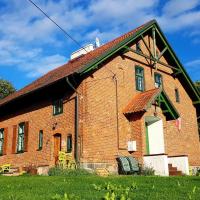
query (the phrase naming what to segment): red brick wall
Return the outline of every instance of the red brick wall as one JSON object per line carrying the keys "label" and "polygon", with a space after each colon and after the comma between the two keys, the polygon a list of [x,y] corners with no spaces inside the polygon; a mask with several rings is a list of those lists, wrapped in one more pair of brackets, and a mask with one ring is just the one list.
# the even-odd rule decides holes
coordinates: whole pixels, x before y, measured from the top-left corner
{"label": "red brick wall", "polygon": [[[116,170],[116,163],[115,158],[119,155],[130,155],[127,151],[127,141],[132,139],[137,141],[137,152],[132,154],[141,161],[142,155],[146,153],[146,147],[144,117],[148,115],[154,115],[151,109],[142,116],[132,116],[130,119],[123,115],[123,110],[128,103],[137,92],[135,88],[135,64],[144,67],[145,79],[145,89],[148,90],[154,88],[154,73],[156,70],[149,66],[147,60],[131,52],[127,52],[124,56],[119,55],[111,59],[102,67],[84,80],[78,89],[79,93],[79,154],[81,163],[86,167],[104,166],[108,167],[111,171]],[[8,135],[6,155],[0,157],[0,164],[9,163],[18,166],[31,165],[29,164],[40,165],[54,165],[53,148],[53,135],[56,133],[62,133],[63,148],[66,148],[66,138],[68,133],[72,133],[74,142],[75,106],[75,102],[73,98],[65,102],[63,114],[56,116],[52,116],[52,105],[47,102],[42,102],[37,109],[30,110],[24,113],[18,113],[14,116],[4,120],[0,119],[0,128],[8,128]],[[198,137],[196,115],[196,111],[189,96],[179,81],[171,76],[172,70],[166,67],[157,65],[158,71],[163,77],[164,89],[170,99],[180,114],[182,119],[182,129],[178,131],[174,121],[166,121],[160,110],[159,116],[163,119],[166,151],[169,155],[189,154],[189,161],[191,165],[200,165],[199,155],[200,153],[200,145]],[[12,154],[12,147],[13,125],[16,125],[24,121],[29,121],[29,129],[28,152],[17,154]],[[44,145],[42,151],[37,151],[39,130],[43,130],[44,134]],[[174,92],[175,87],[179,89],[181,102],[176,104]],[[145,54],[149,53],[141,42],[141,47]],[[57,123],[56,129],[52,131],[52,126]],[[162,57],[162,62],[168,62]],[[113,71],[116,77],[110,72]]]}
{"label": "red brick wall", "polygon": [[[41,102],[44,106],[41,108],[32,110],[24,114],[20,114],[16,113],[16,116],[6,120],[0,122],[0,127],[4,128],[8,128],[7,142],[6,149],[6,155],[0,156],[0,165],[7,163],[9,163],[15,166],[22,166],[37,165],[35,166],[44,165],[54,165],[55,162],[53,154],[54,150],[54,144],[53,135],[59,132],[62,136],[62,148],[66,151],[66,142],[67,136],[70,132],[73,137],[74,142],[74,117],[75,101],[73,97],[71,100],[65,100],[64,103],[63,114],[55,116],[52,115],[53,108],[50,102]],[[13,142],[13,126],[17,125],[21,122],[25,122],[27,121],[29,122],[28,145],[28,151],[23,153],[16,154],[16,144],[14,144],[15,154],[12,150]],[[43,129],[43,146],[42,150],[38,151],[39,135],[39,131]],[[52,128],[55,126],[55,129]]]}
{"label": "red brick wall", "polygon": [[[84,113],[83,122],[85,128],[83,128],[83,148],[82,161],[84,162],[107,163],[114,162],[117,155],[129,155],[126,149],[127,147],[127,141],[131,138],[138,141],[138,147],[138,152],[134,153],[136,157],[146,153],[145,129],[144,118],[147,115],[153,115],[153,112],[147,113],[141,118],[141,123],[139,119],[133,122],[125,117],[122,111],[134,95],[138,93],[135,88],[135,64],[144,67],[145,79],[145,89],[148,90],[154,88],[154,71],[159,72],[163,78],[164,89],[171,101],[178,111],[182,120],[182,127],[179,132],[175,125],[175,121],[167,121],[161,112],[160,116],[164,124],[164,134],[166,152],[170,155],[189,155],[189,159],[190,165],[200,165],[200,160],[199,156],[200,152],[200,144],[198,136],[196,113],[196,110],[192,103],[192,101],[188,94],[177,78],[175,80],[172,76],[172,69],[157,64],[157,70],[151,68],[146,59],[139,56],[131,52],[127,52],[124,56],[118,56],[110,60],[105,65],[105,66],[95,72],[84,81],[85,91],[83,94]],[[119,129],[118,127],[119,141],[118,141],[117,137],[116,100],[118,103],[118,117]],[[180,95],[180,103],[175,102],[175,88],[178,88]],[[110,70],[116,74],[117,82],[117,98],[116,95],[116,83]],[[144,53],[148,54],[148,53],[141,41],[141,46]],[[160,61],[167,63],[167,62],[163,56]],[[144,140],[139,141],[140,133],[143,139]]]}

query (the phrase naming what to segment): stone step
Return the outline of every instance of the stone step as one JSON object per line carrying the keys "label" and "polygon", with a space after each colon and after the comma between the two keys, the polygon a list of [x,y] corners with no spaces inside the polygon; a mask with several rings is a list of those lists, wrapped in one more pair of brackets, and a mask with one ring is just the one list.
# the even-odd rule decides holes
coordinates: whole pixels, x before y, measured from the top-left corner
{"label": "stone step", "polygon": [[169,167],[169,171],[177,171],[177,167]]}
{"label": "stone step", "polygon": [[181,171],[169,171],[169,175],[172,176],[182,176],[183,175]]}
{"label": "stone step", "polygon": [[182,172],[177,169],[177,167],[173,167],[173,165],[172,164],[168,164],[169,174],[169,176],[181,176],[184,174]]}

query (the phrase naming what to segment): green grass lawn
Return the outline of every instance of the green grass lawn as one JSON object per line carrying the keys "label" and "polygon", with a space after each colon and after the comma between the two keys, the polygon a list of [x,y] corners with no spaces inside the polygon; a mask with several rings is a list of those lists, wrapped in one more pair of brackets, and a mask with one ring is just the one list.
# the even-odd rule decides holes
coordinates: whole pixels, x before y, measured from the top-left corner
{"label": "green grass lawn", "polygon": [[181,200],[196,199],[200,200],[200,177],[159,177],[129,176],[113,176],[105,178],[91,175],[93,176],[79,176],[69,177],[53,176],[49,177],[37,176],[4,177],[0,175],[0,200],[40,200],[63,199],[68,200],[65,198],[59,198],[59,194],[63,197],[65,193],[68,194],[73,194],[80,197],[78,199],[102,199],[107,191],[103,190],[99,191],[95,190],[93,184],[97,185],[104,185],[109,182],[114,185],[121,185],[125,187],[128,187],[134,183],[136,184],[136,188],[130,194],[131,199],[139,199],[143,200],[150,199],[156,200],[155,199],[163,200],[162,199],[170,200],[179,199]]}

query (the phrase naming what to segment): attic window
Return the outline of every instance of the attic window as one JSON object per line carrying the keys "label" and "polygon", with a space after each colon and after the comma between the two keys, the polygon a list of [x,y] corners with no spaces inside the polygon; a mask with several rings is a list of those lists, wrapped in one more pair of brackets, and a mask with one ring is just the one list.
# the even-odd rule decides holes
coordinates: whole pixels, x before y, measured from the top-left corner
{"label": "attic window", "polygon": [[141,52],[140,42],[137,42],[136,45],[136,52],[142,53]]}

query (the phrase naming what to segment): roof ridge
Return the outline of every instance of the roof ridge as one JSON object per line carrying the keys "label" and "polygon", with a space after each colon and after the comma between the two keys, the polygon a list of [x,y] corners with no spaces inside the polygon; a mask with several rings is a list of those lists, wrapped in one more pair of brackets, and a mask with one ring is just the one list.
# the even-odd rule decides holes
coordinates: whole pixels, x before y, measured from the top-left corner
{"label": "roof ridge", "polygon": [[155,21],[156,20],[151,20],[144,24],[118,37],[93,50],[74,60],[70,60],[66,63],[51,70],[37,79],[32,82],[21,89],[10,95],[1,100],[0,101],[0,106],[12,100],[21,96],[23,96],[29,93],[47,86],[50,84],[55,82],[78,71],[80,69],[86,64],[102,55],[105,52],[109,50],[116,45],[122,41],[126,38],[140,30],[142,28]]}

